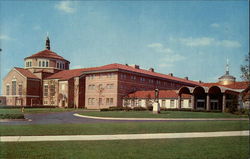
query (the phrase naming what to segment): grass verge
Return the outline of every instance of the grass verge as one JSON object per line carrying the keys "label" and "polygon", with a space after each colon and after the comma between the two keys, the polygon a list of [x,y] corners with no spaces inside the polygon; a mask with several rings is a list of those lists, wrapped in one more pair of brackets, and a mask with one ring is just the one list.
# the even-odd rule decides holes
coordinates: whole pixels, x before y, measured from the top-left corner
{"label": "grass verge", "polygon": [[187,132],[201,132],[224,131],[232,131],[245,130],[249,130],[248,121],[199,121],[187,122],[181,121],[175,122],[128,122],[114,123],[110,122],[108,123],[95,123],[73,124],[51,124],[43,125],[45,124],[37,125],[0,125],[0,135],[2,136],[7,135],[5,136],[12,135],[16,136],[21,135],[28,135],[26,136],[33,135],[88,135],[111,134],[116,134],[151,133],[164,133]]}
{"label": "grass verge", "polygon": [[161,111],[161,113],[159,114],[154,114],[150,111],[127,111],[129,112],[121,111],[110,111],[96,112],[98,111],[93,112],[89,111],[91,112],[82,112],[79,114],[85,115],[103,117],[110,117],[133,118],[246,118],[249,116],[245,115],[237,115],[229,113],[203,112],[198,112],[180,111]]}
{"label": "grass verge", "polygon": [[222,137],[218,138],[205,138],[183,139],[172,139],[150,140],[131,140],[109,141],[93,141],[53,142],[33,142],[11,143],[0,143],[0,158],[23,158],[27,159],[34,158],[38,159],[43,158],[51,159],[58,158],[68,158],[72,159],[77,158],[106,159],[118,159],[122,158],[131,159],[153,159],[151,158],[160,159],[245,159],[249,157],[249,150],[248,137]]}

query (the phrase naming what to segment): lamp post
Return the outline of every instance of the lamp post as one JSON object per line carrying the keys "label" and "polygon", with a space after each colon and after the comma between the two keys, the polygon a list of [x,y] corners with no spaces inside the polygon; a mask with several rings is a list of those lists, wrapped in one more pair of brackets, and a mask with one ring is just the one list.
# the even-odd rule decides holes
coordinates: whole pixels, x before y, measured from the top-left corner
{"label": "lamp post", "polygon": [[160,113],[159,97],[159,89],[155,89],[155,93],[154,91],[155,95],[155,100],[153,104],[153,114],[157,114]]}

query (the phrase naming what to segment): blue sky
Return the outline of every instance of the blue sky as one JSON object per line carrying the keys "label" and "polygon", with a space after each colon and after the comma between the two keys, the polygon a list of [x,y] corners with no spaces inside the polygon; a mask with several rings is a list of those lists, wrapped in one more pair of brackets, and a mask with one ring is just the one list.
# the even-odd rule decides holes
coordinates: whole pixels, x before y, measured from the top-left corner
{"label": "blue sky", "polygon": [[192,80],[201,80],[205,82],[216,82],[218,77],[225,73],[225,69],[226,59],[229,58],[230,68],[230,73],[235,76],[240,80],[240,65],[243,63],[244,57],[248,52],[249,36],[249,20],[248,11],[249,13],[248,1],[239,0],[223,1],[216,1],[101,1],[0,1],[0,47],[3,49],[2,54],[2,78],[6,75],[10,69],[15,66],[20,67],[24,66],[23,58],[42,50],[45,48],[45,39],[48,31],[51,42],[51,50],[71,61],[71,68],[88,67],[98,66],[112,63],[131,64],[137,64],[146,69],[153,67],[155,71],[168,74],[170,72],[179,77],[183,77],[187,76]]}

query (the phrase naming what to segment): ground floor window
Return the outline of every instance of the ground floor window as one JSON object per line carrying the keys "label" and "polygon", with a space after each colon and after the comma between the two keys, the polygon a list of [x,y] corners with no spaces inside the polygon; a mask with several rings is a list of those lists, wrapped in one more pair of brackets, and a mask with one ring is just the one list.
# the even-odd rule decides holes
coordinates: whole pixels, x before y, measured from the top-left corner
{"label": "ground floor window", "polygon": [[170,107],[174,107],[174,100],[170,100]]}
{"label": "ground floor window", "polygon": [[113,98],[106,98],[106,105],[112,105],[113,103]]}
{"label": "ground floor window", "polygon": [[162,100],[162,107],[166,107],[166,100]]}
{"label": "ground floor window", "polygon": [[94,105],[95,103],[95,98],[88,98],[88,105]]}

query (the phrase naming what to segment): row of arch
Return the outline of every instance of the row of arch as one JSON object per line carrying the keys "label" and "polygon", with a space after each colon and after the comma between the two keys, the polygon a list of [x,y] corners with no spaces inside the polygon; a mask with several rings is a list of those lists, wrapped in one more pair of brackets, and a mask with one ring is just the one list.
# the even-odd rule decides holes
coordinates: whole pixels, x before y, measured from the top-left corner
{"label": "row of arch", "polygon": [[213,110],[225,112],[226,108],[230,104],[232,103],[233,99],[235,99],[238,95],[240,93],[235,90],[228,88],[227,88],[220,86],[216,86],[206,87],[202,86],[192,87],[182,86],[178,91],[178,108],[181,109],[181,100],[182,94],[187,94],[191,95],[191,105],[192,109],[200,110],[215,111]]}

